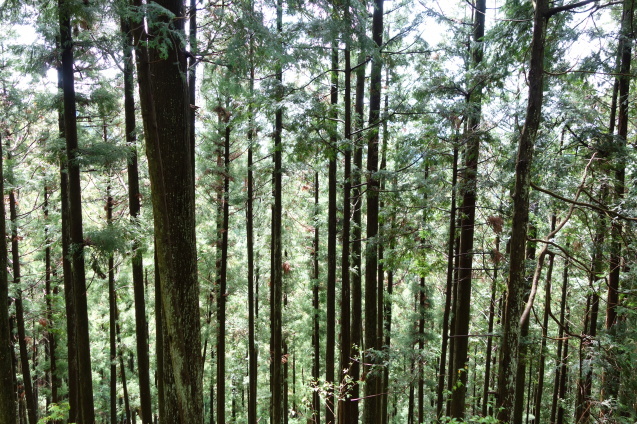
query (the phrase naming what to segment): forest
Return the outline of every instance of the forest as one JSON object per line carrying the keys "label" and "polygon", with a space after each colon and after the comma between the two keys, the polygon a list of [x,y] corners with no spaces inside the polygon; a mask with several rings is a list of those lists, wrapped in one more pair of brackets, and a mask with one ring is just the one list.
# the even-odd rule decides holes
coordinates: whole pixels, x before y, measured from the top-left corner
{"label": "forest", "polygon": [[281,424],[500,423],[636,423],[637,417],[637,186],[637,122],[632,111],[636,0],[0,0],[0,240],[0,344],[0,424],[119,423],[123,424],[262,423]]}

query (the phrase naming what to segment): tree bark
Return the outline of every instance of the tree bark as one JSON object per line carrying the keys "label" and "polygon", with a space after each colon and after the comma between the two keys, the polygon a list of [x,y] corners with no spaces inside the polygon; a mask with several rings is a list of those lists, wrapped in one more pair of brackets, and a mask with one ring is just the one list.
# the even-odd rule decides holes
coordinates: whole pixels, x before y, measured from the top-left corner
{"label": "tree bark", "polygon": [[221,251],[219,272],[217,284],[219,289],[217,300],[217,383],[217,420],[220,422],[226,422],[225,413],[225,404],[226,392],[225,388],[226,376],[225,364],[226,344],[226,315],[227,283],[228,244],[229,206],[229,183],[230,141],[231,129],[227,120],[224,125],[223,160],[223,185],[220,209],[222,213],[221,228],[217,229],[217,235],[218,239],[221,243],[218,247]]}
{"label": "tree bark", "polygon": [[[319,260],[320,237],[319,228],[316,224],[314,230],[313,245],[312,249],[313,253],[313,270],[312,293],[312,339],[313,355],[312,376],[314,384],[318,386],[320,377],[320,329],[319,316],[320,306],[319,279],[320,275]],[[319,391],[314,389],[312,397],[312,412],[313,422],[320,424],[320,406],[321,404]],[[319,214],[319,173],[315,171],[314,180],[314,209],[315,219]]]}
{"label": "tree bark", "polygon": [[[117,422],[117,358],[116,331],[117,311],[116,313],[115,287],[113,254],[110,252],[108,260],[108,288],[109,310],[109,348],[110,370],[110,418],[112,423]],[[106,204],[107,216],[107,224],[110,228],[112,224],[112,210],[113,200],[111,196],[111,188],[110,181],[107,190],[107,200]],[[106,129],[106,125],[104,125],[104,130]],[[125,371],[122,368],[122,373]]]}
{"label": "tree bark", "polygon": [[[178,37],[170,37],[162,41],[168,45],[163,58],[158,50],[147,47],[147,36],[160,37],[152,32],[159,25],[169,25],[178,33],[184,33],[184,8],[182,0],[163,0],[155,3],[174,14],[174,19],[163,13],[147,24],[151,34],[145,33],[141,24],[134,30],[141,106],[145,135],[151,185],[157,256],[161,289],[161,319],[163,343],[167,346],[163,363],[162,379],[158,382],[164,396],[164,421],[185,424],[203,422],[203,362],[193,359],[201,356],[199,297],[196,255],[193,155],[190,144],[190,114],[186,70],[186,55],[179,47]],[[135,0],[135,5],[142,8],[141,0]]]}
{"label": "tree bark", "polygon": [[[142,424],[152,424],[152,409],[150,383],[150,363],[148,347],[149,339],[145,300],[145,293],[143,279],[143,269],[141,245],[136,239],[133,243],[133,253],[131,259],[135,309],[136,350],[137,354],[141,418]],[[137,148],[134,90],[134,67],[132,51],[133,38],[128,20],[122,19],[122,27],[125,37],[123,49],[124,53],[124,98],[126,141],[130,154],[127,165],[129,212],[132,222],[137,225],[141,208]]]}
{"label": "tree bark", "polygon": [[[345,32],[344,71],[344,94],[343,98],[344,108],[344,136],[346,143],[344,148],[343,193],[343,215],[342,238],[341,265],[341,312],[340,316],[341,326],[341,351],[339,373],[340,386],[339,397],[338,420],[339,424],[345,424],[352,419],[351,414],[352,405],[351,396],[352,385],[349,381],[352,363],[351,356],[352,349],[351,332],[351,295],[350,272],[350,240],[351,198],[351,167],[352,157],[351,130],[352,126],[351,105],[351,55],[350,51],[351,35],[348,28]],[[346,1],[344,13],[344,21],[350,24],[349,7],[349,1]]]}
{"label": "tree bark", "polygon": [[540,123],[543,95],[544,56],[546,32],[548,20],[548,0],[537,0],[535,4],[534,24],[531,48],[531,59],[528,77],[529,91],[525,122],[519,141],[516,168],[515,188],[513,198],[513,213],[510,248],[509,280],[507,286],[507,295],[500,353],[500,366],[498,380],[498,420],[505,422],[511,422],[516,395],[523,396],[516,390],[516,379],[519,356],[520,330],[519,319],[522,310],[525,281],[525,248],[529,211],[529,193],[531,166],[536,136]]}
{"label": "tree bark", "polygon": [[20,361],[23,379],[24,395],[26,403],[29,424],[37,424],[37,404],[34,396],[33,383],[31,376],[31,369],[29,363],[29,355],[27,346],[21,283],[21,264],[19,252],[19,241],[16,205],[16,190],[12,187],[9,193],[10,219],[11,221],[11,239],[13,282],[17,288],[15,301],[16,311],[16,320],[18,332],[18,342],[20,354]]}
{"label": "tree bark", "polygon": [[439,359],[439,365],[436,402],[436,418],[440,419],[442,415],[445,402],[445,378],[447,374],[446,361],[447,363],[447,351],[449,336],[449,324],[452,301],[454,274],[454,268],[456,229],[456,194],[458,159],[458,147],[454,145],[453,152],[453,166],[452,177],[451,204],[449,218],[449,229],[447,251],[448,255],[447,262],[447,276],[445,292],[445,307],[443,312],[442,329],[442,340],[441,353]]}
{"label": "tree bark", "polygon": [[[455,341],[453,379],[453,388],[451,400],[450,414],[452,418],[464,419],[465,411],[465,401],[467,386],[467,371],[464,367],[467,361],[471,302],[471,294],[473,263],[473,251],[478,169],[480,134],[482,84],[477,80],[467,99],[469,104],[468,129],[469,131],[464,153],[464,180],[462,186],[462,202],[459,212],[461,217],[460,228],[459,272],[456,308],[455,333],[458,337]],[[472,53],[472,68],[478,68],[483,59],[483,40],[485,28],[485,22],[486,0],[477,0],[473,11],[474,19],[473,40],[475,44]]]}
{"label": "tree bark", "polygon": [[[0,272],[0,364],[4,364],[0,368],[0,424],[15,424],[17,420],[16,409],[17,403],[16,394],[14,390],[12,363],[13,357],[11,339],[11,331],[9,319],[9,311],[8,274],[5,272]],[[0,202],[0,240],[6,240],[5,210],[5,201]],[[7,270],[7,247],[5,241],[0,244],[0,270]],[[0,136],[0,193],[4,197],[4,184],[1,134]]]}
{"label": "tree bark", "polygon": [[[618,116],[617,135],[620,148],[626,148],[628,132],[630,77],[632,54],[634,8],[635,4],[634,0],[624,0],[619,42],[618,57],[620,64],[617,77],[618,99]],[[610,272],[608,278],[608,284],[606,314],[605,327],[612,338],[616,337],[616,326],[618,319],[617,307],[620,303],[619,295],[620,285],[620,276],[622,257],[622,234],[623,228],[621,220],[616,219],[612,221],[611,234],[610,259]],[[616,349],[612,349],[608,354],[607,362],[604,370],[602,395],[604,400],[608,399],[616,400],[619,393],[621,376],[615,365],[615,357],[618,353]],[[615,167],[615,199],[618,204],[623,201],[625,193],[625,171],[626,165],[624,154],[620,152]],[[613,407],[604,407],[604,414],[613,417]]]}
{"label": "tree bark", "polygon": [[79,404],[83,424],[92,424],[95,420],[93,397],[87,294],[85,274],[80,172],[78,160],[78,143],[74,78],[73,40],[71,34],[71,6],[67,0],[58,0],[59,26],[60,30],[63,92],[64,116],[64,124],[66,145],[68,181],[69,228],[71,248],[71,271],[73,286],[76,332],[77,359],[79,388],[78,392]]}
{"label": "tree bark", "polygon": [[[326,353],[325,357],[326,365],[326,381],[328,388],[325,410],[325,424],[334,424],[336,403],[334,401],[334,393],[338,384],[334,377],[335,362],[336,328],[336,315],[335,311],[336,299],[336,268],[337,264],[336,253],[336,242],[337,230],[336,226],[337,216],[336,194],[337,190],[337,137],[336,128],[332,128],[330,138],[330,148],[328,152],[329,159],[328,172],[328,226],[327,249],[327,285],[326,308]],[[335,123],[338,117],[336,109],[338,101],[338,74],[336,70],[338,66],[338,49],[336,43],[332,48],[331,63],[332,69],[331,76],[330,99],[332,110],[330,117]]]}
{"label": "tree bark", "polygon": [[[362,159],[363,155],[362,138],[357,138],[354,143],[353,174],[352,187],[353,216],[352,247],[352,309],[351,336],[352,350],[351,354],[354,359],[352,363],[351,374],[353,383],[352,394],[352,399],[358,399],[360,395],[360,387],[359,383],[361,374],[362,347],[362,206],[363,198],[361,189],[362,173]],[[363,129],[363,124],[365,77],[365,56],[361,53],[359,59],[359,63],[356,73],[355,114],[355,124],[357,129]],[[359,401],[354,401],[348,417],[348,422],[357,422],[359,418]]]}
{"label": "tree bark", "polygon": [[[257,355],[255,340],[255,290],[254,261],[254,219],[253,204],[254,196],[253,161],[254,135],[256,131],[253,102],[254,98],[255,67],[254,60],[254,42],[253,37],[251,33],[249,43],[250,77],[250,86],[249,125],[247,137],[248,141],[247,164],[247,189],[246,220],[248,296],[248,333],[249,377],[248,400],[248,424],[257,424],[257,384],[258,380]],[[250,15],[254,14],[254,6],[250,1]]]}
{"label": "tree bark", "polygon": [[[271,348],[272,352],[271,384],[272,390],[272,423],[282,423],[284,414],[283,407],[282,342],[282,303],[283,299],[282,278],[282,174],[282,149],[283,111],[281,106],[277,106],[275,113],[274,144],[274,168],[272,177],[274,202],[272,208],[272,222],[271,235],[272,243],[271,292],[272,311],[271,322],[272,344]],[[282,89],[283,75],[280,61],[276,66],[276,81],[279,86],[276,95],[276,99],[279,103],[283,97]],[[283,10],[283,0],[277,0],[277,14],[276,23],[278,36],[282,36]]]}
{"label": "tree bark", "polygon": [[378,251],[379,181],[378,171],[379,151],[379,131],[378,126],[380,122],[382,71],[382,60],[380,53],[383,36],[383,12],[384,0],[375,0],[374,7],[372,29],[372,38],[378,50],[374,52],[375,59],[372,64],[370,82],[369,117],[370,133],[368,137],[367,164],[367,212],[365,262],[365,348],[367,353],[365,362],[370,364],[365,370],[365,398],[363,414],[363,424],[375,424],[378,413],[378,382],[380,374],[379,369],[374,366],[378,364],[377,356],[373,351],[381,348],[378,338],[377,281]]}

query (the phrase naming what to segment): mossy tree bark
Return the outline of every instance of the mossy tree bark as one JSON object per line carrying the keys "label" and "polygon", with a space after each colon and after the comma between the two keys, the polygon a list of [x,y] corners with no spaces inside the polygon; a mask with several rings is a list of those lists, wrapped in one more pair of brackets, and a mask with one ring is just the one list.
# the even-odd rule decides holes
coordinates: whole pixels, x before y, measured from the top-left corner
{"label": "mossy tree bark", "polygon": [[[137,25],[134,32],[141,106],[145,135],[154,216],[155,244],[160,283],[160,310],[155,312],[161,316],[162,343],[166,346],[163,359],[163,369],[158,383],[164,402],[162,421],[177,423],[198,423],[203,421],[203,363],[198,359],[201,354],[199,296],[195,233],[194,177],[192,164],[193,154],[190,142],[190,108],[186,73],[187,63],[185,52],[178,46],[184,31],[184,3],[178,0],[162,0],[153,3],[169,12],[156,14],[147,23],[149,34],[144,33],[144,25]],[[149,35],[156,42],[162,42],[165,48],[163,53],[146,45]],[[171,28],[167,35],[160,34],[157,28]],[[134,4],[142,10],[142,1],[136,0]]]}

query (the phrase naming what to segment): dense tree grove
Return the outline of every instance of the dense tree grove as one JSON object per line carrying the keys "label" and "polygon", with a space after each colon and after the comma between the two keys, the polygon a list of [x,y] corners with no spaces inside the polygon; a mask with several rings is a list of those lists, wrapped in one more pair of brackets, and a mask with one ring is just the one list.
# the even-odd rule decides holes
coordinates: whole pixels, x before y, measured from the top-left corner
{"label": "dense tree grove", "polygon": [[0,424],[77,423],[332,423],[634,423],[637,419],[637,232],[637,133],[632,84],[636,0],[475,0],[442,2],[430,0],[189,0],[0,0],[0,189],[5,197],[0,209],[0,325]]}

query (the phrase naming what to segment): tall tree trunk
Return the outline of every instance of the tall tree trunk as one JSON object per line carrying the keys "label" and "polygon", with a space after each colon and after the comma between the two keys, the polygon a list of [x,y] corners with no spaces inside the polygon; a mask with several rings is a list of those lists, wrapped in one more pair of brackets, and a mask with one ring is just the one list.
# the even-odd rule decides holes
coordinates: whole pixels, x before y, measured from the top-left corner
{"label": "tall tree trunk", "polygon": [[[343,214],[342,237],[341,266],[341,312],[340,316],[341,326],[340,372],[338,376],[341,382],[339,395],[338,422],[344,424],[352,420],[351,413],[352,406],[351,395],[351,386],[346,377],[351,377],[351,367],[352,363],[351,356],[352,349],[351,330],[351,295],[350,272],[350,241],[351,199],[351,178],[352,146],[351,131],[352,127],[351,104],[351,55],[350,51],[351,39],[349,27],[345,30],[344,73],[344,136],[346,143],[344,150],[343,195]],[[349,0],[345,3],[344,21],[350,24],[349,7]]]}
{"label": "tall tree trunk", "polygon": [[[545,359],[546,355],[546,343],[548,335],[548,321],[551,304],[552,275],[554,263],[554,254],[548,251],[549,261],[546,278],[544,310],[542,324],[542,338],[540,348],[540,356],[538,359],[538,372],[537,389],[535,395],[534,418],[531,422],[534,424],[538,424],[541,419],[541,410],[543,390],[544,380]],[[551,214],[551,233],[555,230],[557,219],[556,214]]]}
{"label": "tall tree trunk", "polygon": [[[352,186],[353,215],[352,248],[352,281],[351,338],[352,350],[351,355],[354,359],[352,363],[351,372],[352,380],[354,385],[352,389],[352,398],[357,400],[360,396],[360,387],[359,383],[361,374],[362,350],[362,205],[363,199],[361,187],[362,175],[362,159],[363,155],[362,138],[358,137],[354,143],[353,173]],[[365,56],[361,53],[359,57],[359,63],[356,73],[355,114],[355,126],[360,131],[363,127],[364,98],[365,80]],[[359,416],[359,401],[353,402],[350,413],[347,418],[348,422],[358,422]]]}
{"label": "tall tree trunk", "polygon": [[[254,120],[254,109],[253,102],[255,74],[254,53],[254,43],[253,36],[251,33],[249,42],[250,78],[250,86],[249,125],[247,137],[248,141],[247,164],[247,192],[246,215],[247,258],[248,296],[248,333],[249,377],[248,400],[248,424],[257,424],[257,381],[258,377],[257,360],[257,353],[255,341],[255,290],[254,261],[254,214],[253,210],[254,194],[253,167],[253,147],[256,128]],[[250,1],[250,15],[254,13],[253,3]]]}
{"label": "tall tree trunk", "polygon": [[[63,281],[65,304],[67,339],[67,362],[68,374],[67,378],[69,411],[69,422],[76,422],[80,419],[79,402],[79,383],[78,376],[75,313],[74,296],[70,256],[70,244],[69,215],[67,157],[65,152],[59,152],[60,173],[60,200],[61,222],[61,234],[63,274]],[[65,138],[64,107],[63,105],[58,108],[58,130],[61,138]],[[63,89],[63,75],[61,65],[57,68],[58,82],[58,89],[61,93]]]}
{"label": "tall tree trunk", "polygon": [[[378,255],[379,259],[378,266],[378,314],[379,344],[389,355],[389,331],[386,332],[386,319],[391,313],[391,297],[385,299],[384,292],[385,272],[384,245],[387,235],[384,228],[380,226],[379,233],[379,244]],[[382,369],[382,373],[378,381],[379,405],[379,418],[380,424],[386,424],[387,420],[388,396],[388,381],[389,361],[386,361]],[[388,131],[388,121],[384,120],[382,126],[383,130],[382,137],[382,148],[380,168],[381,175],[387,168],[387,156],[389,132]],[[381,176],[380,181],[380,192],[384,194],[386,186],[386,177]],[[389,100],[389,96],[385,93],[384,102],[384,108],[386,114],[388,110]],[[388,87],[390,83],[389,70],[388,66],[386,70],[385,83]],[[380,211],[385,211],[385,202],[381,200],[379,204]],[[393,244],[394,238],[392,234],[391,243]],[[389,283],[388,284],[388,293],[390,292]]]}
{"label": "tall tree trunk", "polygon": [[[334,392],[338,383],[334,380],[335,358],[336,326],[335,306],[336,302],[336,242],[337,230],[336,226],[337,216],[336,194],[337,190],[337,154],[338,150],[336,145],[338,140],[337,128],[331,128],[328,173],[328,226],[327,249],[327,285],[326,308],[326,382],[329,388],[326,396],[325,419],[325,424],[334,424],[335,411]],[[332,47],[331,63],[332,69],[330,95],[332,111],[329,116],[334,122],[334,127],[338,116],[336,109],[338,101],[338,47],[335,43]]]}
{"label": "tall tree trunk", "polygon": [[[370,84],[369,117],[370,133],[368,137],[367,164],[367,212],[365,262],[365,347],[367,351],[380,350],[380,343],[378,339],[377,280],[378,252],[379,178],[377,174],[379,158],[379,131],[378,126],[380,118],[382,73],[382,59],[380,53],[383,36],[383,12],[384,0],[375,0],[374,7],[372,29],[372,38],[378,51],[373,52],[376,59],[372,62]],[[365,398],[363,416],[363,423],[368,424],[376,423],[378,412],[378,382],[380,374],[379,369],[374,366],[378,364],[377,356],[368,354],[365,362],[371,364],[366,367]]]}
{"label": "tall tree trunk", "polygon": [[491,296],[489,304],[488,329],[489,336],[487,340],[484,378],[482,402],[482,416],[486,416],[490,413],[489,398],[491,383],[491,367],[493,343],[493,333],[495,309],[498,275],[498,271],[500,260],[500,236],[501,228],[493,228],[496,232],[495,249],[493,259],[494,267],[492,284],[491,285]]}
{"label": "tall tree trunk", "polygon": [[516,377],[517,373],[520,337],[520,326],[519,319],[521,314],[525,283],[525,248],[529,211],[529,194],[531,166],[536,136],[540,123],[543,93],[544,54],[547,22],[548,0],[536,0],[535,7],[533,37],[531,45],[531,57],[528,77],[529,91],[525,122],[519,141],[516,163],[516,175],[513,199],[513,214],[510,247],[510,265],[500,353],[500,366],[498,380],[498,419],[504,422],[511,422],[516,395],[524,395],[516,392]]}
{"label": "tall tree trunk", "polygon": [[[453,312],[449,325],[449,342],[448,363],[449,375],[447,381],[447,392],[451,394],[453,387],[453,374],[456,369],[454,362],[454,356],[456,340],[455,333],[455,328],[456,314]],[[454,252],[457,252],[454,256],[453,273],[453,278],[451,294],[451,304],[450,311],[457,311],[457,299],[459,267],[459,258],[458,254],[460,246],[460,238],[456,235],[454,242]],[[446,414],[450,416],[451,399],[448,399],[446,405]],[[456,215],[456,228],[458,228],[460,223],[460,217]]]}
{"label": "tall tree trunk", "polygon": [[[272,208],[272,246],[271,291],[272,313],[271,321],[272,343],[271,349],[272,353],[271,383],[272,391],[272,423],[282,423],[284,415],[282,393],[283,385],[282,376],[282,295],[282,224],[282,146],[281,139],[283,127],[283,109],[278,105],[275,114],[274,148],[273,192],[274,202]],[[280,102],[283,96],[282,89],[282,66],[279,61],[276,65],[276,81],[279,86],[275,99]],[[282,36],[283,6],[282,0],[277,0],[277,16],[276,21],[277,33]]]}
{"label": "tall tree trunk", "polygon": [[[116,297],[115,287],[113,254],[109,252],[108,265],[108,287],[109,309],[109,347],[110,369],[110,415],[111,423],[117,422],[117,355],[116,332],[116,324],[117,316],[115,295]],[[107,218],[107,224],[110,228],[112,224],[112,212],[113,200],[111,196],[111,188],[110,181],[107,190],[107,200],[106,204]],[[104,124],[104,131],[106,131],[106,125]],[[125,371],[122,369],[122,373]]]}
{"label": "tall tree trunk", "polygon": [[[548,322],[551,298],[551,283],[554,260],[554,254],[549,252],[549,262],[547,271],[545,293],[545,301],[542,325],[542,338],[540,348],[540,354],[537,375],[538,373],[537,389],[535,395],[534,418],[531,422],[534,424],[539,424],[541,420],[542,406],[542,398],[544,387],[544,375],[546,351],[546,342],[548,330]],[[553,215],[553,219],[555,219],[555,215]]]}
{"label": "tall tree trunk", "polygon": [[[319,318],[320,306],[319,279],[320,275],[319,262],[319,248],[320,244],[319,231],[319,226],[315,225],[314,229],[313,246],[313,271],[312,294],[312,334],[313,356],[312,377],[314,382],[318,387],[320,375],[320,327]],[[313,390],[312,406],[313,423],[320,424],[320,395],[318,390]],[[317,219],[320,212],[319,207],[319,173],[315,171],[314,180],[314,214]]]}
{"label": "tall tree trunk", "polygon": [[74,81],[74,72],[73,43],[71,33],[71,6],[68,0],[58,0],[58,5],[60,36],[62,51],[61,57],[62,69],[65,138],[66,142],[68,185],[69,228],[71,248],[71,259],[76,331],[77,358],[79,386],[78,397],[83,424],[92,424],[95,420],[93,397],[89,331],[89,324],[84,259],[84,245],[82,215],[80,169],[77,159],[79,155],[76,114],[76,105]]}
{"label": "tall tree trunk", "polygon": [[453,164],[451,194],[451,202],[449,218],[449,229],[447,251],[448,255],[447,262],[447,276],[445,292],[445,307],[443,312],[441,353],[439,359],[439,364],[436,403],[436,418],[439,419],[442,415],[445,402],[445,385],[447,354],[447,349],[449,337],[449,323],[452,301],[454,274],[454,259],[456,232],[456,194],[458,159],[458,147],[454,144],[453,153]]}
{"label": "tall tree trunk", "polygon": [[[524,392],[526,387],[526,367],[529,362],[528,351],[528,344],[527,340],[529,332],[530,322],[530,317],[527,317],[524,321],[520,323],[519,330],[518,365],[515,381],[517,395],[515,399],[513,414],[513,422],[521,422],[524,414]],[[528,261],[531,262],[535,260],[537,243],[533,241],[528,241],[526,245],[526,255]],[[527,275],[524,280],[523,295],[523,301],[526,305],[529,299],[532,277]],[[535,272],[541,272],[544,265],[545,251],[543,250],[538,259],[538,264]],[[537,229],[533,224],[529,224],[528,235],[530,240],[537,238]]]}
{"label": "tall tree trunk", "polygon": [[[152,424],[152,409],[150,383],[150,363],[148,347],[149,341],[146,313],[145,294],[143,279],[143,269],[141,245],[136,239],[133,243],[133,253],[131,259],[135,312],[135,326],[139,384],[140,408],[142,424]],[[134,88],[134,67],[132,51],[132,45],[133,39],[130,30],[129,22],[123,19],[122,24],[123,31],[126,36],[124,44],[124,97],[126,140],[130,153],[127,166],[128,184],[129,212],[132,222],[137,225],[141,207],[141,197],[139,185],[138,159],[136,145],[137,141],[136,132]]]}
{"label": "tall tree trunk", "polygon": [[[467,386],[467,373],[464,368],[467,361],[469,333],[473,263],[473,251],[475,216],[477,189],[477,175],[479,154],[482,84],[477,81],[467,99],[471,106],[468,119],[468,127],[469,131],[464,153],[464,180],[462,186],[462,202],[459,212],[461,217],[460,228],[459,270],[456,308],[455,333],[456,337],[454,355],[453,383],[454,389],[452,393],[450,412],[451,417],[462,419],[465,413],[465,401]],[[483,46],[482,41],[485,29],[485,22],[486,0],[477,0],[473,11],[474,19],[473,40],[475,44],[472,53],[472,68],[478,68],[483,59]]]}
{"label": "tall tree trunk", "polygon": [[[617,132],[619,146],[621,150],[626,147],[628,133],[630,76],[632,55],[631,48],[634,36],[633,22],[635,4],[634,0],[624,0],[620,34],[618,57],[620,64],[617,77],[618,95],[618,119]],[[608,279],[608,286],[605,327],[611,337],[616,337],[616,326],[618,319],[617,307],[619,306],[620,274],[622,258],[622,222],[616,218],[612,223],[611,232],[610,263],[610,271]],[[615,364],[617,349],[612,349],[609,353],[603,379],[603,400],[611,400],[610,406],[618,398],[621,375]],[[625,171],[626,165],[624,153],[620,153],[615,164],[615,201],[619,204],[623,201],[625,193]],[[613,417],[613,407],[604,407],[604,412],[608,417]]]}
{"label": "tall tree trunk", "polygon": [[29,353],[27,345],[22,294],[21,269],[21,262],[19,252],[19,241],[17,217],[17,209],[16,191],[15,187],[11,187],[9,194],[9,200],[11,227],[11,239],[13,282],[16,287],[16,296],[15,300],[16,312],[16,320],[18,332],[18,340],[20,355],[20,360],[23,379],[24,395],[26,403],[29,424],[37,424],[37,401],[34,395],[33,384],[29,362]]}
{"label": "tall tree trunk", "polygon": [[217,380],[217,420],[220,422],[226,422],[225,413],[225,402],[226,392],[225,388],[226,376],[225,366],[226,340],[226,310],[227,288],[228,231],[229,219],[229,181],[230,141],[231,129],[227,119],[224,122],[223,167],[223,185],[221,203],[222,214],[221,227],[217,231],[217,236],[221,243],[219,247],[221,251],[219,273],[217,282],[219,290],[217,298]]}
{"label": "tall tree trunk", "polygon": [[124,363],[123,350],[121,339],[121,334],[119,320],[119,314],[117,306],[117,295],[115,290],[114,295],[115,328],[118,348],[117,352],[120,368],[123,394],[125,417],[123,421],[126,424],[131,424],[132,414],[126,376],[126,368]]}
{"label": "tall tree trunk", "polygon": [[46,331],[45,335],[46,345],[46,354],[49,364],[47,382],[51,391],[50,397],[47,397],[47,411],[51,404],[58,404],[60,401],[58,391],[60,384],[59,378],[57,372],[57,341],[53,323],[53,297],[57,294],[58,290],[57,286],[52,289],[51,254],[51,239],[48,228],[49,214],[49,187],[45,184],[43,192],[44,199],[43,204],[43,210],[45,225],[44,232],[45,254],[45,283],[46,305]]}
{"label": "tall tree trunk", "polygon": [[[13,379],[15,374],[11,365],[13,362],[12,332],[9,317],[9,309],[8,274],[2,271],[0,274],[0,363],[4,365],[0,367],[0,424],[15,424],[17,420],[16,411],[17,402],[15,388]],[[6,240],[5,209],[5,203],[1,201],[0,208],[0,240]],[[0,269],[5,270],[8,264],[7,247],[5,241],[0,244]],[[4,184],[1,134],[0,136],[0,193],[4,197]]]}
{"label": "tall tree trunk", "polygon": [[[163,391],[165,404],[163,420],[176,423],[198,423],[203,421],[203,363],[197,359],[201,354],[199,299],[195,232],[194,182],[189,121],[190,113],[186,71],[186,55],[179,47],[178,37],[172,38],[163,58],[158,50],[148,47],[147,39],[155,34],[145,34],[143,25],[137,25],[134,32],[141,104],[151,185],[156,243],[161,289],[161,317],[163,343],[167,346],[160,385]],[[182,0],[163,0],[155,3],[175,15],[170,21],[173,31],[184,34],[184,8]],[[168,24],[169,17],[165,14],[154,17],[158,22],[150,22],[147,28],[153,29],[157,23]],[[141,0],[135,0],[134,4],[141,8]]]}

